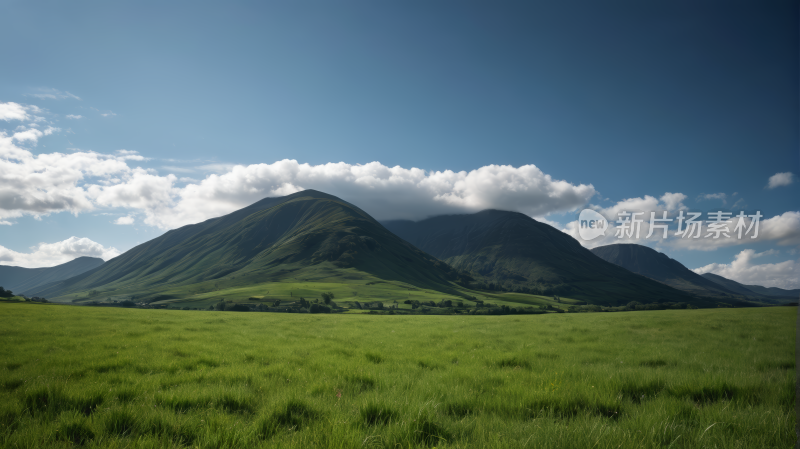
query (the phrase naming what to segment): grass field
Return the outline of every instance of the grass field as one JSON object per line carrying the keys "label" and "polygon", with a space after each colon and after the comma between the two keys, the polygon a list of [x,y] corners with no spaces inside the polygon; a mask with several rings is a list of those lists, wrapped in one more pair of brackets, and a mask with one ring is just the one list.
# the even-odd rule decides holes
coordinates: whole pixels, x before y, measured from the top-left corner
{"label": "grass field", "polygon": [[402,316],[281,314],[103,308],[7,302],[0,305],[0,446],[5,447],[69,447],[79,443],[89,447],[342,447],[438,447],[654,448],[658,447],[789,448],[794,446],[795,307],[647,311],[611,313],[490,316]]}

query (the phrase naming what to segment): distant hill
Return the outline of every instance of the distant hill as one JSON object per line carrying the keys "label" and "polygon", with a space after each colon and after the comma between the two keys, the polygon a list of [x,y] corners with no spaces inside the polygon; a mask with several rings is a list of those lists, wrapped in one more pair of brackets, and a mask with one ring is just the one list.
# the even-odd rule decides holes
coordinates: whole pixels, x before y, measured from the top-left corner
{"label": "distant hill", "polygon": [[746,286],[735,281],[733,281],[718,275],[710,273],[706,273],[700,276],[738,294],[745,296],[751,296],[753,297],[762,296],[750,289]]}
{"label": "distant hill", "polygon": [[572,237],[548,225],[540,223],[522,213],[492,210],[486,210],[473,214],[439,216],[416,222],[404,220],[388,221],[381,223],[388,229],[417,247],[457,268],[476,273],[489,282],[511,290],[529,290],[535,293],[561,295],[603,305],[625,304],[631,301],[648,302],[683,302],[702,301],[695,297],[605,261],[583,247]]}
{"label": "distant hill", "polygon": [[711,273],[706,273],[701,276],[707,279],[724,286],[729,289],[742,292],[744,294],[748,294],[752,296],[760,296],[781,299],[800,299],[800,289],[788,290],[775,287],[766,287],[755,285],[745,285],[718,275]]}
{"label": "distant hill", "polygon": [[33,268],[27,268],[12,266],[4,266],[0,265],[0,286],[12,291],[17,294],[28,294],[29,291],[50,283],[70,278],[91,270],[100,266],[104,263],[103,259],[91,257],[80,257],[70,261],[53,267]]}
{"label": "distant hill", "polygon": [[746,293],[730,289],[723,285],[700,276],[677,261],[660,252],[646,246],[635,244],[612,244],[591,249],[592,253],[606,261],[613,263],[635,273],[639,274],[663,283],[677,289],[701,296],[721,297],[742,296],[756,296],[751,292]]}
{"label": "distant hill", "polygon": [[111,260],[98,269],[42,288],[38,295],[69,300],[79,296],[100,297],[126,294],[135,295],[135,299],[146,301],[164,295],[180,296],[203,291],[277,281],[288,278],[311,279],[358,278],[358,272],[368,273],[382,279],[402,281],[420,287],[455,293],[450,280],[455,280],[457,275],[455,270],[397,237],[360,209],[338,198],[321,192],[308,190],[283,197],[268,198],[230,214],[170,231],[159,237],[138,246]]}

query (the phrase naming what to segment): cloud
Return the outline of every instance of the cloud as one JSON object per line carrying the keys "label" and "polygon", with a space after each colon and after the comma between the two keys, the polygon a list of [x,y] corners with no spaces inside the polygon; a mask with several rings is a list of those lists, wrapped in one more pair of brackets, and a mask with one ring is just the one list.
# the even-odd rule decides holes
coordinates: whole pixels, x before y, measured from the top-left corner
{"label": "cloud", "polygon": [[745,249],[736,255],[734,260],[729,264],[714,263],[692,270],[698,274],[713,273],[746,285],[759,285],[767,287],[777,287],[787,289],[793,289],[800,288],[800,260],[789,260],[778,263],[754,264],[753,260],[768,254],[764,253],[757,253],[751,249]]}
{"label": "cloud", "polygon": [[127,216],[120,217],[112,223],[119,225],[130,225],[134,224],[134,218],[131,214]]}
{"label": "cloud", "polygon": [[55,153],[44,153],[35,155],[25,148],[19,147],[17,143],[35,143],[42,137],[57,132],[58,128],[49,127],[43,131],[32,128],[10,134],[0,130],[0,221],[8,223],[9,219],[29,215],[37,217],[51,213],[66,211],[76,214],[94,209],[96,205],[86,189],[91,184],[90,180],[117,183],[122,182],[132,175],[132,170],[126,163],[126,159],[129,155],[112,156],[80,151],[69,154]]}
{"label": "cloud", "polygon": [[[562,231],[574,237],[585,247],[592,248],[619,243],[635,243],[642,244],[663,242],[663,231],[655,227],[653,234],[647,240],[647,236],[650,232],[650,223],[651,213],[655,213],[655,219],[663,219],[663,212],[667,212],[667,218],[673,218],[676,212],[688,210],[682,202],[687,198],[686,194],[667,192],[658,198],[648,195],[626,199],[606,208],[592,205],[588,207],[598,212],[609,221],[609,228],[604,235],[588,241],[584,240],[580,237],[579,229],[577,220],[568,223]],[[622,238],[616,236],[616,227],[621,213],[641,213],[635,218],[642,221],[639,227],[639,237],[634,233],[630,236],[623,234]],[[668,238],[672,237],[670,232]],[[658,224],[663,222],[654,222]]]}
{"label": "cloud", "polygon": [[150,159],[146,158],[140,155],[137,151],[133,150],[128,150],[123,149],[115,151],[115,153],[119,159],[126,160],[145,161]]}
{"label": "cloud", "polygon": [[15,120],[28,120],[29,118],[27,111],[25,107],[17,103],[11,102],[5,103],[0,103],[0,120],[8,121]]}
{"label": "cloud", "polygon": [[41,99],[74,99],[81,100],[81,98],[71,93],[66,91],[62,92],[56,89],[48,88],[38,88],[38,93],[30,94],[28,95]]}
{"label": "cloud", "polygon": [[338,196],[360,207],[378,219],[420,219],[437,214],[471,212],[491,208],[519,211],[537,217],[574,210],[586,204],[596,192],[593,186],[553,179],[532,164],[520,167],[490,165],[467,172],[439,171],[427,172],[419,168],[387,167],[378,162],[363,164],[331,163],[318,165],[302,164],[294,160],[284,160],[269,164],[205,167],[227,169],[223,174],[213,173],[198,181],[184,177],[179,188],[176,175],[159,176],[155,171],[129,166],[128,162],[144,160],[138,153],[124,149],[108,155],[78,150],[72,153],[44,153],[36,155],[16,144],[20,142],[34,142],[57,129],[41,131],[32,128],[9,135],[0,131],[0,222],[30,214],[35,217],[63,211],[77,214],[99,208],[124,208],[143,213],[145,224],[169,229],[230,213],[266,197],[287,195],[304,189],[315,189]]}
{"label": "cloud", "polygon": [[[692,250],[711,251],[719,248],[770,241],[785,246],[800,246],[800,212],[790,211],[768,218],[760,217],[757,238],[752,239],[754,228],[746,233],[753,221],[749,218],[744,219],[744,227],[741,239],[735,231],[738,220],[733,213],[730,218],[731,222],[727,226],[729,238],[721,234],[719,238],[707,237],[710,231],[708,225],[711,218],[707,213],[697,217],[702,223],[700,238],[691,238],[674,235],[677,230],[677,211],[690,212],[681,202],[686,196],[682,194],[666,193],[658,199],[648,195],[642,198],[631,198],[620,201],[606,209],[594,205],[588,206],[609,220],[609,228],[603,236],[587,241],[580,237],[577,219],[569,223],[561,230],[577,239],[584,247],[591,248],[620,243],[632,243],[650,246],[658,245],[678,250]],[[641,220],[638,238],[635,233],[618,237],[617,230],[621,212],[638,213],[637,220]],[[668,224],[667,238],[663,238],[663,230],[655,228],[649,238],[651,213],[655,213],[655,219],[662,219],[664,210],[671,222],[658,222],[654,224]]]}
{"label": "cloud", "polygon": [[723,204],[726,204],[726,200],[727,196],[725,193],[714,193],[712,194],[702,194],[697,197],[697,201],[707,200],[711,200],[716,199],[721,200]]}
{"label": "cloud", "polygon": [[82,115],[78,115],[70,114],[65,116],[67,117],[65,118],[70,119],[80,119],[84,117]]}
{"label": "cloud", "polygon": [[109,111],[110,112],[102,113],[101,112],[101,116],[106,117],[112,117],[117,115],[116,113]]}
{"label": "cloud", "polygon": [[789,172],[785,172],[781,173],[778,173],[770,177],[768,183],[767,188],[772,189],[783,186],[787,186],[793,183],[794,179],[793,173]]}
{"label": "cloud", "polygon": [[108,260],[121,254],[116,248],[104,246],[87,238],[73,237],[54,243],[41,243],[30,248],[30,253],[22,253],[0,246],[0,265],[9,265],[29,268],[48,267],[61,264],[82,256],[97,257]]}

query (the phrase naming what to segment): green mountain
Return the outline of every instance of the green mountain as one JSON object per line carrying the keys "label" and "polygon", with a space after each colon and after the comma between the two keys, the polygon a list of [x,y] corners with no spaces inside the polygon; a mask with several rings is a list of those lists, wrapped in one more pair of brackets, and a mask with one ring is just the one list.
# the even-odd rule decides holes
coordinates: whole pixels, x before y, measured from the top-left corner
{"label": "green mountain", "polygon": [[705,278],[693,272],[677,261],[660,252],[648,247],[636,244],[613,244],[591,249],[592,253],[606,261],[613,263],[635,273],[639,274],[663,283],[677,289],[701,296],[721,297],[744,296],[753,296],[729,289],[722,285]]}
{"label": "green mountain", "polygon": [[800,296],[800,289],[788,290],[775,287],[766,287],[755,285],[746,285],[712,273],[704,273],[702,277],[726,287],[731,290],[739,292],[744,295],[751,296],[755,296],[778,299],[786,299],[797,300]]}
{"label": "green mountain", "polygon": [[456,279],[456,271],[397,237],[360,209],[331,195],[310,190],[278,198],[268,198],[228,215],[170,231],[159,237],[140,245],[109,261],[97,269],[67,280],[48,285],[38,291],[39,295],[64,300],[78,298],[78,292],[93,298],[130,294],[137,300],[147,301],[168,295],[179,297],[202,291],[280,281],[285,279],[312,280],[336,278],[358,278],[360,272],[385,280],[395,280],[423,288],[459,295],[451,281]]}
{"label": "green mountain", "polygon": [[705,301],[605,261],[583,247],[572,237],[548,225],[540,223],[521,213],[494,210],[487,210],[473,214],[439,216],[417,222],[402,220],[382,222],[385,227],[415,246],[459,269],[466,270],[482,277],[490,288],[500,286],[504,289],[550,295],[561,295],[603,305],[620,305],[633,301],[644,302],[701,302]]}
{"label": "green mountain", "polygon": [[54,282],[70,278],[98,267],[104,263],[103,259],[91,257],[80,257],[70,261],[53,267],[33,268],[27,268],[12,266],[0,266],[0,285],[6,289],[11,290],[17,294],[23,294],[28,295],[30,291],[34,290],[38,287]]}

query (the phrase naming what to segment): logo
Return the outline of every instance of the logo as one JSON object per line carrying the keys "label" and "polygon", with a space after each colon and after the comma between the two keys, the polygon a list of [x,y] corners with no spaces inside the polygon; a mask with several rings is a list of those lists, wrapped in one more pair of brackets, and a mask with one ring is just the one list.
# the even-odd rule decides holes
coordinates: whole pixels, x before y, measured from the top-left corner
{"label": "logo", "polygon": [[595,211],[590,209],[583,209],[579,216],[579,235],[585,240],[591,240],[604,234],[609,225],[607,220],[602,215]]}

